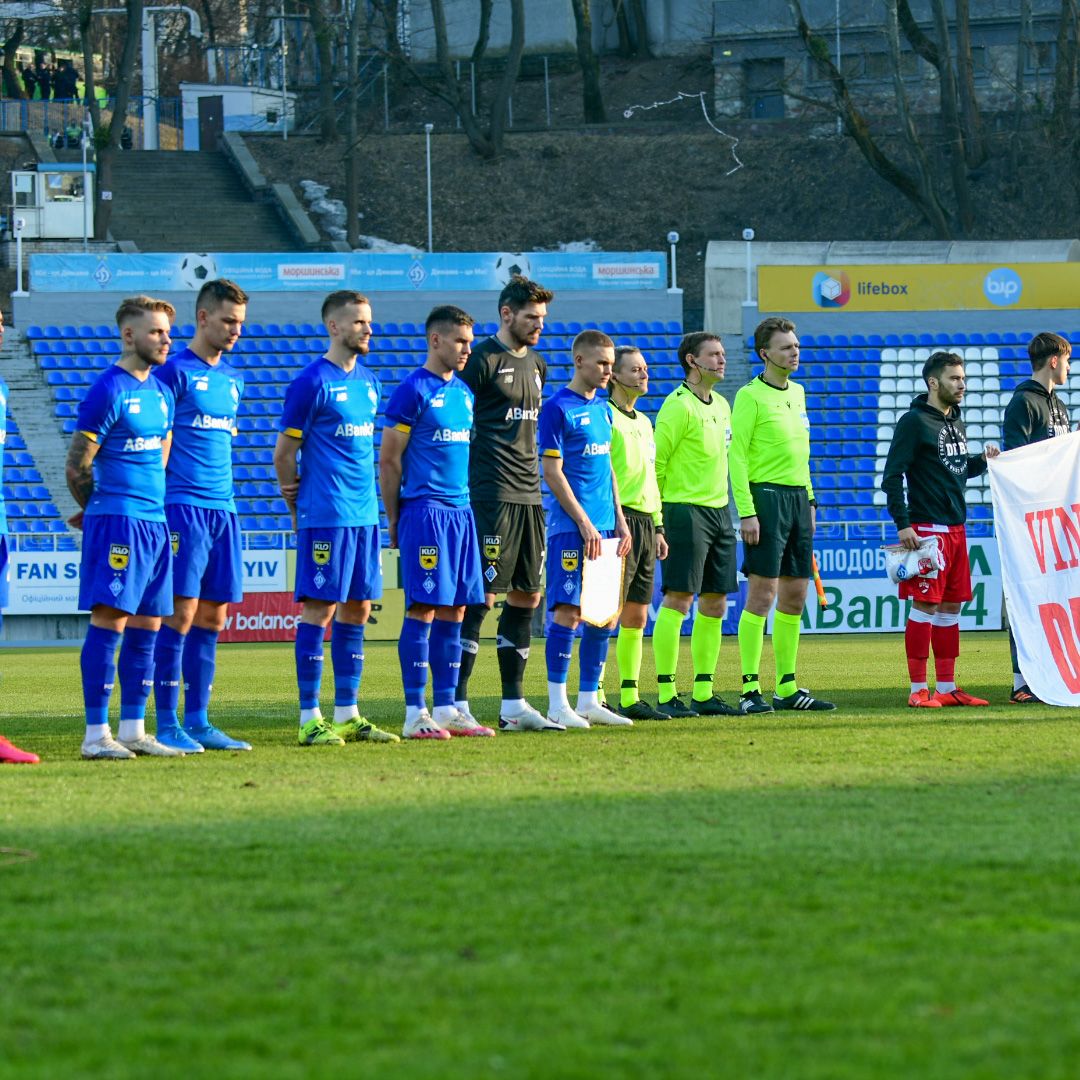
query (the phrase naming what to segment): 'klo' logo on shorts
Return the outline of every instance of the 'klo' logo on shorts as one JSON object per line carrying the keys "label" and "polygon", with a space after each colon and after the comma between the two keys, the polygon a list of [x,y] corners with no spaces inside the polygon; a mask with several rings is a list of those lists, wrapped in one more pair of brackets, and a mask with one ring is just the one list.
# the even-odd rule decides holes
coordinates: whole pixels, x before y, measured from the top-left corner
{"label": "'klo' logo on shorts", "polygon": [[564,571],[572,572],[578,569],[580,556],[578,550],[566,550],[564,549],[561,554],[561,565]]}
{"label": "'klo' logo on shorts", "polygon": [[180,533],[175,531],[170,533],[170,539],[172,551],[174,556],[178,555],[180,544]]}
{"label": "'klo' logo on shorts", "polygon": [[501,535],[485,535],[483,539],[483,549],[484,557],[490,561],[497,561],[501,552]]}
{"label": "'klo' logo on shorts", "polygon": [[312,541],[312,558],[314,563],[320,566],[328,564],[330,560],[332,552],[332,541]]}
{"label": "'klo' logo on shorts", "polygon": [[123,571],[128,567],[130,559],[130,546],[121,544],[114,544],[110,546],[109,555],[109,564],[112,569],[116,571]]}
{"label": "'klo' logo on shorts", "polygon": [[431,571],[437,567],[439,559],[439,550],[437,546],[421,546],[419,549],[419,561],[420,565],[424,570]]}

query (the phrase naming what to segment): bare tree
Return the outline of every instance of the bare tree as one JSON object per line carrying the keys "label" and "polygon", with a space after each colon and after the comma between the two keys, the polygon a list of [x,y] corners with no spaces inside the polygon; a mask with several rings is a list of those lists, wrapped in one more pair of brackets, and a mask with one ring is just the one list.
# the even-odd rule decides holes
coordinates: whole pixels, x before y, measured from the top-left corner
{"label": "bare tree", "polygon": [[964,138],[965,162],[970,169],[978,168],[987,160],[988,152],[982,126],[981,114],[976,95],[974,77],[974,55],[970,27],[969,0],[955,0],[957,48],[957,68],[961,123]]}
{"label": "bare tree", "polygon": [[585,123],[600,123],[607,121],[603,100],[599,74],[599,65],[592,41],[592,24],[590,0],[571,0],[576,28],[576,41],[577,55],[583,78],[583,106]]}
{"label": "bare tree", "polygon": [[320,141],[333,142],[338,139],[333,53],[334,27],[328,15],[327,0],[302,0],[309,13],[319,67],[319,95]]}
{"label": "bare tree", "polygon": [[618,55],[629,58],[634,57],[651,58],[652,54],[649,44],[647,22],[644,7],[644,0],[613,0],[614,13],[619,40]]}
{"label": "bare tree", "polygon": [[25,30],[25,24],[23,20],[17,20],[10,35],[3,43],[3,95],[8,98],[23,98],[27,96],[26,91],[18,72],[16,64],[16,51],[23,41]]}
{"label": "bare tree", "polygon": [[124,0],[127,14],[121,55],[117,70],[115,95],[110,120],[105,124],[95,89],[94,62],[95,42],[92,34],[93,0],[80,0],[79,27],[84,63],[85,93],[95,132],[96,160],[96,174],[94,232],[95,240],[105,240],[108,235],[112,209],[112,178],[113,164],[120,145],[130,99],[136,60],[140,44],[144,0]]}
{"label": "bare tree", "polygon": [[359,245],[359,183],[358,77],[361,12],[361,0],[352,0],[348,14],[346,55],[347,63],[347,103],[346,116],[347,142],[344,165],[345,176],[346,240],[353,249]]}
{"label": "bare tree", "polygon": [[471,104],[462,94],[448,46],[444,0],[430,0],[434,26],[437,65],[442,78],[441,88],[421,79],[412,68],[412,74],[425,89],[449,103],[458,115],[471,146],[483,158],[494,158],[501,153],[505,136],[509,100],[519,73],[525,38],[525,11],[524,0],[509,0],[511,15],[511,36],[504,71],[488,106],[486,123],[472,113]]}
{"label": "bare tree", "polygon": [[1075,127],[1075,117],[1073,109],[1073,99],[1077,84],[1077,43],[1078,15],[1077,0],[1062,0],[1056,43],[1056,58],[1054,74],[1054,94],[1051,118],[1051,132],[1059,138],[1066,138],[1073,134]]}
{"label": "bare tree", "polygon": [[1030,38],[1031,0],[1020,0],[1019,24],[1017,38],[1013,129],[1010,136],[1009,147],[1009,195],[1014,198],[1020,195],[1020,163],[1025,114],[1025,102],[1024,98],[1026,55]]}
{"label": "bare tree", "polygon": [[[914,205],[941,239],[952,238],[953,230],[948,217],[934,189],[929,190],[918,179],[887,154],[872,132],[867,118],[857,106],[842,74],[831,58],[829,44],[825,39],[811,30],[806,20],[800,0],[787,0],[795,26],[807,52],[825,74],[832,92],[832,108],[841,118],[847,131],[872,169],[895,188]],[[897,10],[897,0],[887,0],[891,9]]]}
{"label": "bare tree", "polygon": [[932,4],[938,41],[939,67],[939,96],[949,150],[950,167],[960,226],[964,234],[969,233],[974,225],[974,213],[968,181],[964,135],[961,126],[959,108],[959,96],[955,71],[952,63],[949,26],[944,0],[932,0]]}

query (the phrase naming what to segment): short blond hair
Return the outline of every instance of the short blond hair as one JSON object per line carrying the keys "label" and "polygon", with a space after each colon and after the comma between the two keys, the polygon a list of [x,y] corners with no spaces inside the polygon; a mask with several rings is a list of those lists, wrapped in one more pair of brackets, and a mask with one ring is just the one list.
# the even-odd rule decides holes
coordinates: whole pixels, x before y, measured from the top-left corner
{"label": "short blond hair", "polygon": [[128,323],[147,314],[160,312],[166,314],[171,323],[175,318],[176,310],[172,304],[167,301],[145,295],[124,298],[117,310],[115,317],[118,328],[122,328]]}

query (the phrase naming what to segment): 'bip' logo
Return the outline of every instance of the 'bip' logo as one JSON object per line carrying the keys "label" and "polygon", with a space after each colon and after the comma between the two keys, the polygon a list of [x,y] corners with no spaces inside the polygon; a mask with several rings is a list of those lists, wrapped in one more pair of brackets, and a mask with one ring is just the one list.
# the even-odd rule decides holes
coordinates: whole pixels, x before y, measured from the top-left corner
{"label": "'bip' logo", "polygon": [[847,274],[841,271],[834,274],[820,272],[815,274],[812,287],[814,300],[817,305],[823,308],[833,308],[842,307],[847,304],[850,298],[850,282]]}
{"label": "'bip' logo", "polygon": [[1021,276],[1009,267],[1000,267],[992,270],[987,274],[984,280],[984,294],[991,303],[998,306],[1011,306],[1018,302],[1022,292],[1023,285]]}

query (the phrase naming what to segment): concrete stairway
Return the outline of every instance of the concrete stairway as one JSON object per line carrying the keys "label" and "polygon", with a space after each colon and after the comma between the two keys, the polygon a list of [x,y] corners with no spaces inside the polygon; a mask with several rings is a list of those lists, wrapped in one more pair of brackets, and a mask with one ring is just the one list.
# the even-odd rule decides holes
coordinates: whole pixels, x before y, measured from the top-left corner
{"label": "concrete stairway", "polygon": [[54,502],[65,519],[76,511],[77,506],[67,490],[65,468],[68,439],[53,412],[54,398],[31,354],[27,343],[18,340],[10,331],[0,352],[0,369],[9,387],[8,412],[14,416],[23,439]]}
{"label": "concrete stairway", "polygon": [[116,241],[133,241],[141,251],[219,252],[224,251],[284,251],[302,250],[271,203],[255,202],[224,155],[215,151],[130,151],[117,155],[113,175],[114,202],[110,230]]}

